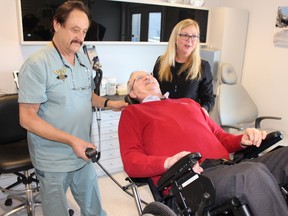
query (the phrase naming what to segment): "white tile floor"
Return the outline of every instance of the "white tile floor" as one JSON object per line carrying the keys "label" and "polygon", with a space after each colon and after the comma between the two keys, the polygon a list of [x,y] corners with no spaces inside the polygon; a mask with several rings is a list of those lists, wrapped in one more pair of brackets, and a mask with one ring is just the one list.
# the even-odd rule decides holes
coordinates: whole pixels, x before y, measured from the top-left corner
{"label": "white tile floor", "polygon": [[[139,216],[134,199],[134,198],[129,196],[110,179],[106,176],[99,178],[99,184],[103,207],[106,211],[108,216]],[[148,187],[144,186],[139,188],[138,189],[140,197],[144,200],[148,202],[154,201]],[[67,196],[70,208],[74,209],[74,216],[80,216],[79,208],[73,198],[69,190]],[[123,171],[112,175],[118,181],[120,185],[126,185],[128,182],[125,181],[126,175]],[[0,216],[8,209],[4,204],[4,198],[0,202]],[[22,216],[27,215],[24,209],[20,211],[12,216]],[[41,207],[36,207],[36,216],[42,216]],[[17,205],[15,201],[13,206]],[[55,216],[54,214],[50,216]]]}

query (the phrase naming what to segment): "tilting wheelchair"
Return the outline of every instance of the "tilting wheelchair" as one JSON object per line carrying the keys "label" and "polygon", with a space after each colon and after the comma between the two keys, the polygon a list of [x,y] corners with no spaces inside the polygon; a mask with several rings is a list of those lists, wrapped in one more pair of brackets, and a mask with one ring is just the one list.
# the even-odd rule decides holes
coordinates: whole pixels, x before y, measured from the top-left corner
{"label": "tilting wheelchair", "polygon": [[[231,199],[219,206],[213,207],[215,198],[216,190],[212,181],[208,177],[194,173],[192,168],[201,157],[200,153],[195,152],[187,155],[176,163],[161,177],[156,186],[150,178],[127,178],[130,183],[126,186],[121,188],[125,191],[131,188],[136,203],[138,212],[140,216],[223,216],[253,216],[248,205],[239,201],[236,197],[231,198]],[[258,155],[279,141],[283,139],[282,133],[278,131],[269,133],[259,148],[251,146],[236,154],[235,164],[241,160],[258,157]],[[155,202],[147,203],[141,200],[138,194],[137,188],[144,184],[148,184],[153,196]],[[86,152],[87,157],[98,163],[99,157],[96,150],[88,148]],[[282,193],[287,202],[288,198],[287,185],[279,186]],[[144,210],[142,207],[142,201],[146,204]],[[227,161],[223,161],[224,164],[229,162]]]}
{"label": "tilting wheelchair", "polygon": [[[144,181],[148,184],[151,191],[156,202],[162,203],[173,209],[174,214],[171,215],[185,216],[196,216],[201,215],[206,216],[213,215],[250,216],[252,214],[247,204],[243,204],[235,197],[222,204],[221,206],[214,207],[215,192],[215,188],[212,181],[208,178],[194,173],[191,166],[200,157],[196,157],[192,160],[193,156],[189,155],[178,162],[166,172],[158,182],[157,186],[154,185],[151,179],[127,178],[131,183],[138,185],[142,185]],[[267,152],[267,149],[279,141],[283,139],[283,134],[278,131],[268,134],[266,138],[262,143],[260,147],[251,146],[242,151],[235,153],[233,163],[239,163],[242,159],[256,158],[260,153]],[[153,209],[154,203],[149,203],[142,211],[141,200],[137,199],[137,193],[135,199],[139,214],[140,215],[147,213],[152,213],[155,215],[162,215],[161,213],[157,214],[157,211],[149,212]],[[124,100],[130,104],[136,104],[140,102],[127,95]],[[283,195],[287,201],[287,186],[282,186],[281,184],[280,188]],[[163,192],[166,188],[170,188],[170,193],[163,196]],[[185,183],[189,182],[188,187]],[[228,161],[224,163],[231,163]],[[167,213],[165,215],[171,216]]]}
{"label": "tilting wheelchair", "polygon": [[[129,184],[122,190],[132,189],[133,194],[137,207],[140,216],[215,216],[252,216],[249,206],[245,203],[241,203],[236,197],[232,198],[222,205],[214,207],[214,203],[216,190],[212,181],[208,177],[194,173],[192,168],[201,157],[200,153],[195,152],[187,155],[176,163],[161,177],[156,186],[150,178],[129,178],[128,176]],[[236,153],[236,163],[243,159],[254,158],[266,149],[281,140],[283,136],[281,132],[278,131],[269,133],[259,148],[253,147],[247,147],[244,151]],[[138,194],[137,188],[144,184],[148,184],[155,201],[148,204],[142,209],[142,201]],[[90,158],[94,158],[94,162],[98,160],[96,151],[88,148],[86,154]],[[283,196],[287,199],[288,195],[287,186],[280,186]]]}

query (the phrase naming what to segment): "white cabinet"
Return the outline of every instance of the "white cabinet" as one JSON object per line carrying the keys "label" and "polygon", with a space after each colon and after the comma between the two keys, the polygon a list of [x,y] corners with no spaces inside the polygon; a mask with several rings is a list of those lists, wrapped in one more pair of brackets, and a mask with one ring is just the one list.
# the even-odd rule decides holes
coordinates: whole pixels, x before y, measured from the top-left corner
{"label": "white cabinet", "polygon": [[[120,154],[118,135],[118,125],[121,112],[117,112],[106,110],[100,112],[100,131],[101,144],[100,148],[101,156],[99,161],[102,166],[110,173],[118,172],[123,170],[123,166]],[[99,132],[98,128],[97,115],[99,113],[93,112],[93,119],[91,135],[92,135],[92,141],[99,149]],[[95,163],[96,171],[99,177],[104,174],[103,170]]]}

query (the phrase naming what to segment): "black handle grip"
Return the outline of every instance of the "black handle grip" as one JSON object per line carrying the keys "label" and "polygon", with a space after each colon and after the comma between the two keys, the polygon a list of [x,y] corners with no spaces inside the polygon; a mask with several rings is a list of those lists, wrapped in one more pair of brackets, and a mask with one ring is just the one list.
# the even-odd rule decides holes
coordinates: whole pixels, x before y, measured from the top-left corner
{"label": "black handle grip", "polygon": [[99,160],[100,156],[100,154],[98,154],[97,150],[92,148],[87,148],[85,151],[86,156],[92,160],[93,162],[97,162]]}
{"label": "black handle grip", "polygon": [[86,156],[91,159],[91,158],[96,156],[97,154],[97,150],[92,148],[87,148],[85,152]]}

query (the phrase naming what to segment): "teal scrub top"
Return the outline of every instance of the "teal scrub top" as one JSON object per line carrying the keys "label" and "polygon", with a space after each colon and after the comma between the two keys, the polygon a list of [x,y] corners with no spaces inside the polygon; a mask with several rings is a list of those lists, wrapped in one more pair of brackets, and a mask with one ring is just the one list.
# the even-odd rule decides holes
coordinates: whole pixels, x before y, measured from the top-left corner
{"label": "teal scrub top", "polygon": [[[88,59],[83,53],[77,53],[78,58],[75,58],[75,67],[63,58],[63,63],[55,48],[50,46],[46,46],[39,51],[29,57],[22,66],[19,72],[19,103],[27,103],[40,104],[38,115],[50,124],[59,129],[91,143],[90,133],[92,118],[92,104],[91,99],[94,86],[92,75],[92,69]],[[81,168],[86,162],[82,159],[77,157],[71,147],[67,144],[45,139],[28,131],[28,141],[30,154],[34,167],[40,170],[50,172],[69,172]]]}

